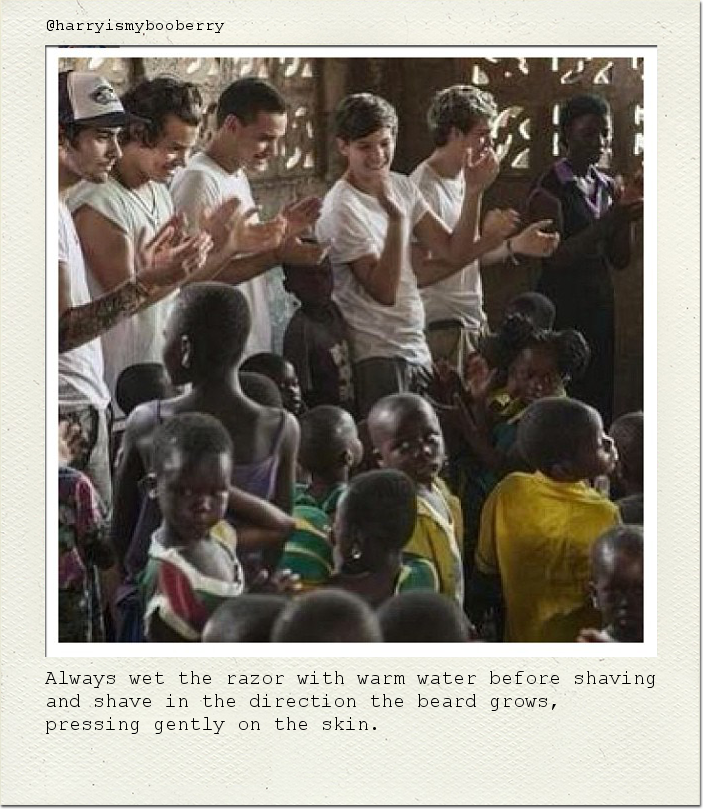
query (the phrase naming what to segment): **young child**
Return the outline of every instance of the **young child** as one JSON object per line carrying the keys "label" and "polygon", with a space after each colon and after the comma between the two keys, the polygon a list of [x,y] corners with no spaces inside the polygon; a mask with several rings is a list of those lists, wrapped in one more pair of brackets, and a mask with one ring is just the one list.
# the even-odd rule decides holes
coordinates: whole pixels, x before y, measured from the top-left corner
{"label": "young child", "polygon": [[597,539],[591,549],[591,570],[592,576],[590,586],[594,606],[601,612],[603,629],[582,629],[578,637],[578,642],[643,642],[643,532],[640,526],[622,525],[608,531]]}
{"label": "young child", "polygon": [[463,534],[461,509],[458,499],[452,495],[439,477],[444,461],[444,441],[437,417],[432,407],[422,398],[414,394],[405,393],[384,397],[371,410],[368,420],[369,435],[377,458],[381,466],[405,472],[415,484],[417,499],[417,518],[412,537],[404,549],[405,553],[425,558],[433,564],[439,577],[440,592],[463,603],[464,582],[460,547]]}
{"label": "young child", "polygon": [[274,626],[271,638],[272,642],[302,643],[313,642],[327,643],[338,642],[364,643],[369,642],[382,642],[383,639],[377,617],[370,607],[359,597],[341,590],[325,589],[305,594],[298,598],[291,600],[279,616]]}
{"label": "young child", "polygon": [[239,371],[239,379],[242,391],[245,396],[260,405],[279,409],[283,409],[283,402],[280,390],[276,384],[270,379],[262,374],[251,372]]}
{"label": "young child", "polygon": [[277,595],[246,593],[234,599],[227,600],[218,607],[209,619],[202,632],[202,642],[235,643],[270,642],[274,623],[288,601],[283,596]]}
{"label": "young child", "polygon": [[115,384],[115,399],[125,418],[119,418],[112,423],[110,432],[111,446],[111,458],[113,467],[119,464],[119,455],[125,428],[125,420],[136,407],[147,402],[159,399],[165,399],[176,395],[176,391],[169,379],[164,366],[160,363],[142,363],[129,366],[120,373]]}
{"label": "young child", "polygon": [[511,473],[495,487],[484,505],[475,562],[478,575],[500,578],[506,610],[505,640],[515,642],[573,642],[580,628],[593,624],[594,616],[585,596],[589,573],[590,546],[600,534],[618,522],[617,507],[589,486],[587,480],[611,473],[617,459],[614,443],[604,432],[600,416],[594,409],[576,400],[553,397],[539,400],[530,405],[522,419],[518,431],[518,448],[535,473]]}
{"label": "young child", "polygon": [[213,536],[213,528],[223,520],[227,508],[233,460],[232,442],[225,428],[214,417],[197,413],[184,413],[172,417],[159,428],[154,438],[153,456],[154,480],[152,494],[158,497],[162,518],[161,526],[153,535],[147,564],[140,581],[144,604],[145,635],[149,641],[199,641],[206,622],[223,599],[239,596],[245,587],[243,573],[235,552],[236,536],[231,528],[227,543]]}
{"label": "young child", "polygon": [[270,352],[261,352],[249,357],[241,366],[241,371],[257,373],[267,377],[275,383],[280,391],[284,408],[296,417],[300,416],[306,409],[306,405],[302,397],[300,385],[293,365],[283,357]]}
{"label": "young child", "polygon": [[504,320],[516,313],[526,318],[538,329],[549,331],[553,329],[556,313],[556,308],[550,299],[538,292],[528,291],[517,295],[510,300],[506,306],[504,313]]}
{"label": "young child", "polygon": [[[125,434],[122,461],[116,474],[112,531],[112,540],[119,559],[123,562],[129,549],[128,569],[135,572],[143,566],[150,535],[158,524],[158,512],[141,499],[140,482],[151,468],[151,442],[156,428],[173,415],[186,412],[201,412],[211,414],[224,425],[237,448],[237,461],[232,468],[232,492],[230,507],[239,525],[248,524],[290,530],[290,517],[282,522],[280,511],[291,513],[299,431],[295,418],[282,410],[260,406],[242,393],[237,371],[249,330],[250,317],[247,302],[240,291],[226,284],[208,282],[189,285],[178,297],[167,323],[164,359],[171,381],[177,385],[192,384],[189,392],[174,399],[154,401],[137,407],[130,416]],[[271,547],[274,557],[269,562],[274,566],[283,541],[282,535],[279,544]],[[244,532],[240,532],[240,548],[246,544]],[[277,507],[274,511],[264,500]]]}
{"label": "young child", "polygon": [[59,600],[59,642],[104,642],[105,637],[99,581],[95,568],[109,569],[114,559],[108,541],[108,527],[104,507],[90,479],[83,473],[70,467],[74,452],[79,451],[80,433],[79,427],[63,420],[59,426],[59,495],[58,528],[59,557],[58,572]]}
{"label": "young child", "polygon": [[343,176],[326,195],[316,230],[319,243],[329,247],[334,276],[334,297],[347,323],[354,365],[353,370],[357,418],[365,419],[372,405],[384,395],[421,388],[431,373],[431,358],[424,334],[424,310],[418,286],[430,282],[421,269],[414,270],[411,258],[411,240],[413,236],[420,247],[457,270],[501,242],[514,230],[518,215],[504,211],[486,220],[482,238],[476,239],[478,199],[497,171],[497,159],[492,151],[463,157],[462,168],[467,190],[453,229],[432,212],[417,186],[406,176],[391,172],[398,126],[397,113],[386,100],[366,92],[345,97],[336,108],[334,125],[338,148],[347,165]]}
{"label": "young child", "polygon": [[436,593],[419,591],[402,593],[388,600],[378,611],[378,617],[385,642],[398,643],[461,643],[471,641],[474,637],[471,625],[467,617],[455,601]]}
{"label": "young child", "polygon": [[518,453],[515,443],[520,420],[530,403],[549,396],[565,395],[565,387],[572,378],[578,378],[588,364],[590,353],[583,337],[576,331],[552,332],[538,329],[520,314],[508,317],[496,335],[496,377],[504,382],[499,390],[491,391],[490,383],[474,387],[473,396],[467,408],[459,401],[461,438],[452,449],[448,478],[453,490],[459,493],[464,515],[467,576],[470,570],[478,534],[481,512],[485,499],[501,478],[512,471],[525,471],[531,469]]}
{"label": "young child", "polygon": [[406,474],[392,469],[363,472],[351,481],[339,504],[334,525],[336,568],[328,584],[357,594],[375,608],[397,593],[415,590],[427,590],[435,592],[439,589],[439,581],[433,564],[425,558],[410,556],[403,558],[402,551],[407,545],[413,533],[417,516],[417,496],[415,486]]}
{"label": "young child", "polygon": [[643,497],[644,481],[643,444],[644,440],[643,411],[637,411],[620,416],[611,426],[610,432],[618,451],[618,461],[610,480],[610,495],[620,510],[621,518],[624,523],[643,525],[644,512]]}
{"label": "young child", "polygon": [[299,464],[303,472],[309,476],[309,482],[297,485],[294,509],[295,529],[287,538],[279,564],[279,569],[289,569],[300,576],[303,588],[308,589],[326,584],[332,572],[333,566],[330,532],[338,502],[346,488],[351,470],[360,462],[362,450],[355,423],[347,411],[331,405],[321,405],[304,413],[300,420],[301,435],[299,457]]}
{"label": "young child", "polygon": [[302,392],[302,396],[308,407],[326,404],[340,406],[352,412],[354,405],[351,364],[346,324],[337,305],[332,299],[333,280],[330,260],[326,257],[320,264],[308,266],[283,264],[284,288],[299,300],[301,306],[293,315],[286,329],[283,341],[283,355],[294,366]]}

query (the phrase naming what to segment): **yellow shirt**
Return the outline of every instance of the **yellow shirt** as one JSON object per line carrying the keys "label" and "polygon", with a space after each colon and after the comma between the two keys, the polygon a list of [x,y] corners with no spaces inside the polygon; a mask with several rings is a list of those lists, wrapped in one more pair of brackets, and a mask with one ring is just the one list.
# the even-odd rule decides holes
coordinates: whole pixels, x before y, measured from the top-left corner
{"label": "yellow shirt", "polygon": [[479,540],[476,552],[476,565],[479,571],[488,574],[500,574],[506,608],[505,640],[515,642],[574,642],[580,629],[586,626],[598,625],[598,615],[590,604],[587,587],[590,576],[590,546],[597,537],[619,521],[617,507],[583,482],[567,483],[555,481],[538,472],[533,474],[513,473],[499,483],[487,500],[482,512]]}
{"label": "yellow shirt", "polygon": [[464,586],[461,550],[463,538],[463,522],[459,500],[450,493],[444,482],[438,479],[432,485],[432,493],[446,504],[447,515],[441,514],[428,499],[418,496],[417,501],[418,515],[413,534],[403,552],[428,559],[435,567],[439,580],[439,592],[456,599],[463,607]]}

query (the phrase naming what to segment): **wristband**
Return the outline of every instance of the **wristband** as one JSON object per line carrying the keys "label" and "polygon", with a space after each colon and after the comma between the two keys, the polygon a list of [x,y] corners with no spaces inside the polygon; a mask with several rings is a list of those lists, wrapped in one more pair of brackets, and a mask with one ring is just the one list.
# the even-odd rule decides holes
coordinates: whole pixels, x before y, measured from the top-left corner
{"label": "wristband", "polygon": [[508,238],[505,243],[509,258],[513,265],[518,266],[520,262],[515,253],[512,246],[512,238]]}

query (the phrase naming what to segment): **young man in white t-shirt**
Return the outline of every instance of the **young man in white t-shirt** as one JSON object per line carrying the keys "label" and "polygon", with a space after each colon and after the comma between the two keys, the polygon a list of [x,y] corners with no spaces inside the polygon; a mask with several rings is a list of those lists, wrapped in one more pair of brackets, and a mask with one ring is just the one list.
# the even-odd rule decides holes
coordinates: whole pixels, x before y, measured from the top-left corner
{"label": "young man in white t-shirt", "polygon": [[73,71],[59,73],[59,243],[58,248],[59,302],[59,416],[81,426],[81,450],[73,465],[83,469],[91,478],[106,504],[111,500],[106,414],[110,395],[103,378],[103,358],[99,336],[148,305],[167,287],[179,282],[202,265],[210,245],[209,237],[184,238],[172,243],[173,229],[169,224],[148,246],[142,241],[133,254],[133,273],[100,297],[90,297],[81,247],[72,217],[66,205],[66,195],[81,179],[97,185],[106,182],[112,167],[121,154],[117,138],[121,128],[131,121],[109,83],[99,75]]}
{"label": "young man in white t-shirt", "polygon": [[[233,82],[220,94],[216,115],[217,130],[204,150],[190,159],[185,169],[175,177],[171,191],[176,208],[185,213],[190,223],[198,223],[204,211],[234,197],[240,199],[243,211],[253,210],[255,206],[247,172],[262,172],[278,152],[278,145],[287,128],[287,109],[285,101],[276,88],[260,78],[248,77]],[[316,245],[304,244],[296,237],[315,223],[321,202],[317,197],[308,197],[283,208],[278,217],[285,225],[285,239],[277,249],[235,257],[217,276],[217,280],[237,284],[247,299],[252,315],[252,327],[243,357],[271,350],[271,327],[266,272],[284,261],[291,264],[316,264],[324,255]]]}
{"label": "young man in white t-shirt", "polygon": [[[410,175],[422,192],[430,207],[448,227],[454,227],[460,215],[466,190],[463,168],[468,150],[477,156],[492,148],[492,131],[497,109],[492,94],[469,85],[456,85],[437,92],[428,109],[427,118],[435,149]],[[461,373],[467,354],[476,349],[479,339],[488,323],[483,308],[483,293],[478,259],[458,268],[416,249],[413,263],[426,280],[419,285],[426,315],[427,341],[434,360],[445,359]],[[517,264],[516,254],[544,257],[551,254],[558,244],[558,235],[540,231],[549,222],[544,221],[533,224],[480,257],[480,266],[510,260]]]}
{"label": "young man in white t-shirt", "polygon": [[476,160],[467,155],[463,168],[467,188],[461,212],[452,230],[433,213],[416,185],[407,177],[390,171],[397,132],[397,116],[391,104],[377,96],[365,93],[345,97],[336,109],[335,124],[338,148],[347,161],[347,170],[325,197],[317,231],[319,243],[329,246],[334,275],[334,298],[348,324],[354,364],[354,382],[359,417],[364,418],[375,402],[387,394],[420,389],[431,369],[431,358],[424,335],[424,312],[417,282],[424,283],[422,275],[413,271],[410,242],[414,238],[423,249],[457,267],[468,263],[501,243],[515,228],[517,215],[509,211],[493,211],[488,215],[482,238],[475,239],[479,196],[498,170],[497,158],[489,149]]}

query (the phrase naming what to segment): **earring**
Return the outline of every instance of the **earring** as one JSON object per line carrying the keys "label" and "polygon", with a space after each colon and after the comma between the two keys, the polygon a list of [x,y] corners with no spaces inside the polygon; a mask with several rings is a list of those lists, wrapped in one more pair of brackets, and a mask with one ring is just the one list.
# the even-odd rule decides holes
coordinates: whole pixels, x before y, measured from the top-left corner
{"label": "earring", "polygon": [[354,544],[350,551],[350,555],[352,560],[357,561],[362,558],[362,550],[358,544]]}

